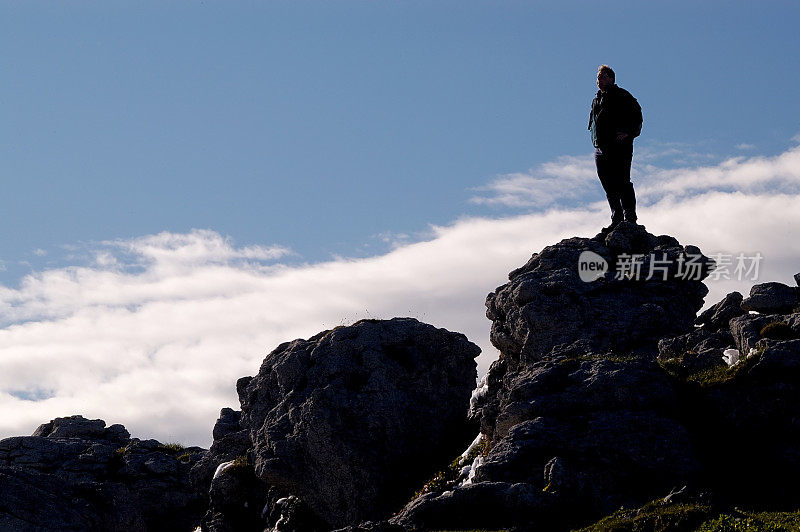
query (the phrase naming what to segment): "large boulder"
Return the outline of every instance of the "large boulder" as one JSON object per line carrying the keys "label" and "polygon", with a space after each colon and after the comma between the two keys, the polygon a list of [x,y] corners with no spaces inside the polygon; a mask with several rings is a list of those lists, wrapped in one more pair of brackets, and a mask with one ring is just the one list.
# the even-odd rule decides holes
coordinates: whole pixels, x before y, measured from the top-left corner
{"label": "large boulder", "polygon": [[[497,418],[505,407],[505,398],[518,378],[541,360],[589,357],[630,357],[653,361],[658,353],[658,341],[664,337],[690,332],[707,290],[701,280],[711,269],[711,262],[694,246],[683,247],[672,236],[653,236],[641,226],[624,222],[609,233],[590,239],[577,237],[564,240],[533,255],[526,265],[509,274],[510,281],[487,296],[487,317],[492,321],[491,342],[502,352],[489,371],[487,393],[471,414],[481,421],[482,430],[494,441],[503,435],[493,433]],[[584,277],[579,265],[586,262],[587,255],[607,264],[603,274],[591,279]],[[631,364],[623,366],[618,376],[634,368]],[[639,267],[631,266],[639,257]]]}
{"label": "large boulder", "polygon": [[[218,473],[211,483],[213,512],[203,521],[205,530],[225,530],[231,527],[224,508],[234,497],[220,497],[227,483],[247,484],[250,493],[265,491],[260,508],[262,525],[279,530],[293,530],[291,523],[305,523],[300,528],[325,530],[389,516],[401,508],[423,481],[473,437],[475,428],[467,419],[471,391],[476,384],[476,357],[481,351],[461,334],[439,329],[410,318],[396,318],[389,320],[367,320],[321,333],[311,338],[283,343],[267,356],[257,376],[241,378],[237,384],[241,407],[240,419],[225,411],[215,430],[215,441],[208,460],[194,472],[199,482],[206,482],[213,468],[236,453],[243,455],[238,462],[250,467],[261,486],[250,485],[245,472],[232,467]],[[242,433],[247,433],[252,447],[242,450]],[[235,470],[237,477],[225,480]]]}
{"label": "large boulder", "polygon": [[741,293],[735,291],[726,295],[724,299],[710,307],[696,318],[695,324],[707,330],[713,331],[724,330],[728,330],[730,320],[747,313],[741,306],[743,298]]}
{"label": "large boulder", "polygon": [[199,448],[183,448],[177,445],[164,445],[157,441],[133,439],[122,425],[107,426],[102,420],[88,420],[79,415],[53,420],[40,426],[32,436],[7,438],[0,442],[0,529],[25,531],[100,530],[118,531],[191,530],[203,515],[205,504],[204,494],[192,488],[189,481],[189,470],[205,452]]}
{"label": "large boulder", "polygon": [[[561,349],[578,343],[582,350],[623,353],[648,352],[654,356],[657,340],[664,336],[689,331],[708,291],[702,281],[712,263],[694,246],[682,247],[672,236],[654,236],[640,226],[624,222],[607,235],[593,239],[574,237],[548,247],[533,255],[526,265],[510,273],[510,281],[487,296],[487,317],[492,320],[491,341],[506,357],[527,362],[554,355]],[[597,264],[605,264],[604,274],[594,278],[587,277],[581,268],[592,264],[591,259]]]}
{"label": "large boulder", "polygon": [[765,314],[791,313],[798,305],[798,287],[791,287],[782,283],[776,282],[769,282],[755,285],[751,289],[749,297],[743,300],[741,304],[741,308],[748,311],[754,311]]}

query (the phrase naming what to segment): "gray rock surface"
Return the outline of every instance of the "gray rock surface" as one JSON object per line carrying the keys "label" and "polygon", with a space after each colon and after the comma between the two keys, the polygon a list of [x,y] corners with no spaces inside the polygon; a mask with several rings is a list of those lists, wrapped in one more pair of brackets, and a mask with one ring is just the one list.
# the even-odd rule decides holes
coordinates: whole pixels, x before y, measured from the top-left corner
{"label": "gray rock surface", "polygon": [[755,311],[764,314],[776,314],[792,312],[798,305],[798,287],[791,287],[782,283],[776,282],[770,282],[754,285],[751,289],[749,297],[743,300],[741,304],[741,308],[747,311]]}
{"label": "gray rock surface", "polygon": [[[649,235],[642,226],[623,222],[603,239],[571,238],[545,248],[531,258],[525,266],[509,274],[510,282],[498,288],[486,298],[487,316],[492,322],[491,341],[506,357],[527,362],[554,355],[557,350],[579,342],[582,350],[590,349],[595,353],[649,351],[654,357],[656,344],[661,337],[689,331],[708,290],[700,280],[707,274],[710,262],[695,247],[681,247],[673,237]],[[578,271],[579,257],[587,251],[603,258],[610,267],[605,276],[591,282],[582,281]],[[643,256],[639,280],[617,279],[617,274],[635,253]],[[696,280],[678,278],[681,268],[688,272],[687,264],[697,257],[700,275]]]}
{"label": "gray rock surface", "polygon": [[746,314],[745,310],[740,307],[744,297],[738,292],[731,292],[720,302],[710,307],[696,318],[695,324],[701,326],[706,330],[717,331],[721,329],[728,330],[730,319]]}
{"label": "gray rock surface", "polygon": [[[269,495],[262,495],[262,528],[243,528],[239,530],[271,528],[278,530],[326,529],[355,525],[362,521],[387,517],[401,508],[423,481],[433,474],[440,463],[472,439],[475,428],[466,420],[470,396],[476,380],[476,357],[481,350],[462,336],[407,317],[387,320],[367,320],[321,333],[309,339],[283,343],[266,357],[257,376],[241,378],[237,385],[242,410],[237,423],[235,413],[223,411],[214,431],[215,441],[206,459],[192,473],[198,484],[205,485],[212,469],[236,453],[246,455],[248,463],[237,478],[228,479],[229,469],[211,482],[211,510],[204,520],[204,530],[229,530],[234,514],[242,514],[242,494],[267,490]],[[259,482],[223,495],[224,484],[242,482],[247,466]],[[251,445],[245,448],[245,433]]]}
{"label": "gray rock surface", "polygon": [[114,531],[191,530],[204,511],[205,497],[190,486],[188,475],[190,467],[205,452],[199,448],[179,449],[163,445],[157,441],[132,438],[122,425],[105,426],[103,420],[88,420],[79,415],[54,420],[39,427],[32,436],[8,438],[0,441],[0,530],[39,531],[103,530]]}
{"label": "gray rock surface", "polygon": [[[241,425],[241,412],[227,408],[223,408],[213,430],[214,440],[210,449],[191,469],[190,476],[193,485],[199,491],[209,494],[209,507],[201,522],[202,530],[218,532],[232,531],[263,530],[265,523],[264,507],[270,499],[269,486],[256,477],[251,463],[252,447],[249,431]],[[271,500],[277,500],[282,494],[273,495]]]}
{"label": "gray rock surface", "polygon": [[[472,481],[441,493],[428,493],[411,502],[389,522],[409,529],[502,528],[521,526],[544,530],[564,530],[627,504],[643,503],[695,478],[701,469],[692,447],[690,435],[680,418],[680,401],[667,375],[655,361],[660,338],[689,333],[707,290],[701,280],[710,270],[709,261],[693,246],[682,247],[673,237],[651,235],[641,226],[624,223],[609,233],[592,239],[570,238],[536,253],[526,265],[510,273],[510,281],[487,296],[487,317],[492,320],[491,341],[502,352],[487,374],[488,391],[474,401],[470,413],[489,443],[489,451],[477,466]],[[578,270],[579,256],[588,250],[609,264],[606,275],[585,283]],[[643,255],[640,278],[617,278],[618,266],[636,253]],[[680,270],[692,259],[699,265],[697,275],[683,278]],[[696,338],[710,349],[712,342],[706,337]],[[651,267],[661,275],[647,279]],[[733,340],[721,333],[720,343]]]}
{"label": "gray rock surface", "polygon": [[749,354],[752,349],[756,349],[763,338],[761,332],[765,327],[771,324],[778,323],[784,324],[800,339],[800,313],[792,314],[750,315],[743,315],[730,321],[730,331],[735,341],[736,347],[743,355]]}
{"label": "gray rock surface", "polygon": [[[695,389],[687,394],[687,422],[703,464],[708,485],[717,493],[736,501],[754,505],[760,504],[793,506],[800,495],[796,480],[800,473],[800,371],[800,339],[775,340],[763,338],[755,342],[753,352],[720,378]],[[764,317],[744,316],[731,321],[749,322],[757,328]],[[800,320],[800,313],[785,318],[795,326]]]}

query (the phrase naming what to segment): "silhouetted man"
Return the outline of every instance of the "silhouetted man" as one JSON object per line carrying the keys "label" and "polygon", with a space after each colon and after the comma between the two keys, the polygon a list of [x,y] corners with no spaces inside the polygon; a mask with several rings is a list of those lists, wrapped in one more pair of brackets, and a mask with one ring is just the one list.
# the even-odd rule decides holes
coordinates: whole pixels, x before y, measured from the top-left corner
{"label": "silhouetted man", "polygon": [[633,150],[633,139],[640,135],[642,124],[642,112],[637,100],[627,91],[615,85],[615,73],[608,65],[601,65],[598,70],[597,79],[598,92],[592,103],[588,128],[591,132],[592,141],[595,148],[595,160],[598,176],[605,191],[611,210],[611,225],[602,230],[609,231],[624,220],[635,223],[637,219],[635,194],[630,178],[630,173]]}

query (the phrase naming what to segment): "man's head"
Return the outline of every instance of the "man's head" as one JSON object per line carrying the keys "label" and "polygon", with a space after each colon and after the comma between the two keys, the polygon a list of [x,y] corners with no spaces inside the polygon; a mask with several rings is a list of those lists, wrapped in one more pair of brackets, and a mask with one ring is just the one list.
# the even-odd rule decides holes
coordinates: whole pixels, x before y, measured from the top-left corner
{"label": "man's head", "polygon": [[598,68],[597,79],[597,86],[601,91],[605,91],[615,84],[615,75],[613,70],[607,65],[602,65]]}

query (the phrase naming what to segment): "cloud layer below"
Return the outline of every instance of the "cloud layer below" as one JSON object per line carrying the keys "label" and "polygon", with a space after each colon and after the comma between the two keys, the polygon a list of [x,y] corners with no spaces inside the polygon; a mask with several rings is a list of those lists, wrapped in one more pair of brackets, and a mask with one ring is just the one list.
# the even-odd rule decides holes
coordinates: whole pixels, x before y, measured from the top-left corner
{"label": "cloud layer below", "polygon": [[[508,271],[524,263],[532,252],[568,236],[592,236],[607,219],[605,204],[594,203],[580,209],[565,208],[502,218],[465,218],[445,227],[433,227],[429,240],[400,245],[383,256],[290,266],[279,263],[292,252],[280,247],[237,247],[231,240],[209,230],[180,234],[163,233],[126,241],[105,242],[95,246],[92,265],[48,270],[26,277],[18,288],[0,287],[0,361],[0,437],[30,433],[40,424],[54,417],[79,413],[126,425],[135,436],[207,446],[220,407],[237,407],[235,379],[256,373],[265,355],[281,342],[368,317],[412,316],[440,327],[462,332],[485,351],[478,360],[481,373],[497,355],[488,340],[489,326],[483,307],[486,294],[505,281]],[[735,158],[717,165],[666,170],[650,167],[639,168],[640,219],[652,233],[674,235],[684,244],[696,244],[706,253],[763,254],[757,280],[710,280],[708,303],[716,302],[732,289],[747,292],[753,283],[775,280],[789,283],[800,267],[800,245],[795,236],[800,220],[800,149],[794,148],[776,157]],[[547,184],[539,190],[538,179],[513,176],[500,204],[544,206],[558,199],[559,187],[599,187],[584,161],[565,157],[545,167]],[[485,191],[496,190],[497,179]]]}

